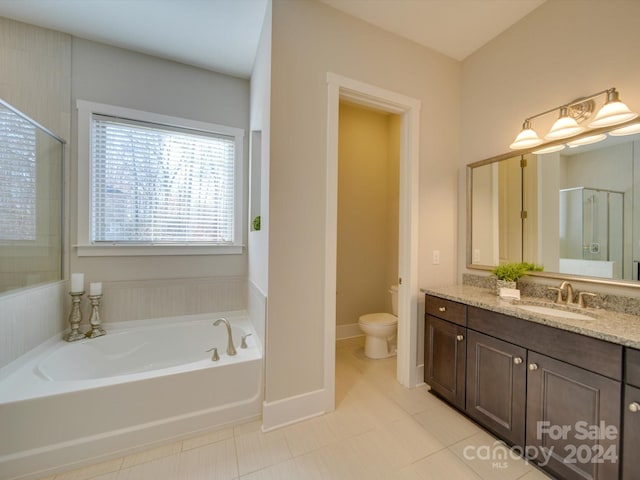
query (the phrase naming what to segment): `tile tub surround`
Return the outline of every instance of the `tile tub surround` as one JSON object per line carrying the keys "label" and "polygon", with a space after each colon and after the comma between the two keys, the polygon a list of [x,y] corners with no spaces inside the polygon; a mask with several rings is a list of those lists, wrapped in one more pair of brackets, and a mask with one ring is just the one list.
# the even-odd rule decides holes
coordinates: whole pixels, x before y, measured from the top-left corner
{"label": "tile tub surround", "polygon": [[520,301],[504,300],[495,295],[493,290],[476,286],[472,286],[463,284],[444,287],[423,288],[421,292],[450,300],[523,319],[591,337],[634,348],[640,348],[640,316],[595,308],[568,308],[566,309],[594,317],[588,320],[564,318],[556,316],[548,316],[540,313],[522,310],[517,305],[536,305],[547,306],[561,310],[566,307],[557,305],[545,298],[523,295]]}

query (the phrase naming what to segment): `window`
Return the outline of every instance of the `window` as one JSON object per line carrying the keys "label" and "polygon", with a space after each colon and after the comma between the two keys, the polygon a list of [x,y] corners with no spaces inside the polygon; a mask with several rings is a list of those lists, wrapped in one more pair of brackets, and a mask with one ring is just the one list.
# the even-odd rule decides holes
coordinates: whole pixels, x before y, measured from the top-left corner
{"label": "window", "polygon": [[17,241],[34,241],[36,237],[36,129],[31,123],[4,106],[0,104],[0,187],[0,241],[4,242]]}
{"label": "window", "polygon": [[[81,204],[87,205],[85,217],[79,227],[79,255],[115,255],[226,253],[241,253],[242,171],[242,130],[115,107],[78,101],[79,149],[79,218]],[[87,161],[80,152],[89,156]],[[88,183],[88,191],[82,187]]]}

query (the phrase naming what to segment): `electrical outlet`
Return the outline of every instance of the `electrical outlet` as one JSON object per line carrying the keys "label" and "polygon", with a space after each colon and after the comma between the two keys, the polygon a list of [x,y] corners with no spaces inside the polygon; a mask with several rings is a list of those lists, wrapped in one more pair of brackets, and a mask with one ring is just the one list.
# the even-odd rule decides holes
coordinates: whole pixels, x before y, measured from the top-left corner
{"label": "electrical outlet", "polygon": [[476,263],[480,262],[480,250],[478,249],[474,249],[473,254],[473,262]]}
{"label": "electrical outlet", "polygon": [[438,250],[434,250],[433,252],[432,259],[432,263],[435,265],[439,265],[440,263],[440,251]]}

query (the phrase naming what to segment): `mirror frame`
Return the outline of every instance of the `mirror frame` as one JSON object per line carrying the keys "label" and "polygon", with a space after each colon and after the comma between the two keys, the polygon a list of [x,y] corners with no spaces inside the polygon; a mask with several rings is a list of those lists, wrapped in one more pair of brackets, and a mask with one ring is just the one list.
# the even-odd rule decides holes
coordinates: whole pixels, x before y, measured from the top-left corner
{"label": "mirror frame", "polygon": [[[526,149],[515,150],[472,163],[467,165],[466,186],[466,229],[466,269],[471,270],[489,271],[496,266],[476,264],[472,264],[472,227],[473,169],[515,157],[531,154],[536,150],[562,144],[585,137],[601,133],[605,133],[634,124],[640,123],[640,117],[612,126],[590,129],[578,135],[545,143]],[[621,280],[559,273],[555,272],[531,272],[526,275],[537,277],[542,277],[563,280],[569,280],[613,286],[620,286],[640,289],[640,281]]]}

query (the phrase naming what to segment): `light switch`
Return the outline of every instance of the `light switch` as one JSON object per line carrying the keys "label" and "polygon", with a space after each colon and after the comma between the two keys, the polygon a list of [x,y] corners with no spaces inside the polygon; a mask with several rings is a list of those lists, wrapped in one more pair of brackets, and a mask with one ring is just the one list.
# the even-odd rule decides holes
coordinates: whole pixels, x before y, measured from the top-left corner
{"label": "light switch", "polygon": [[432,259],[432,263],[435,265],[439,265],[440,263],[440,251],[438,250],[434,250],[433,253]]}

